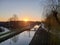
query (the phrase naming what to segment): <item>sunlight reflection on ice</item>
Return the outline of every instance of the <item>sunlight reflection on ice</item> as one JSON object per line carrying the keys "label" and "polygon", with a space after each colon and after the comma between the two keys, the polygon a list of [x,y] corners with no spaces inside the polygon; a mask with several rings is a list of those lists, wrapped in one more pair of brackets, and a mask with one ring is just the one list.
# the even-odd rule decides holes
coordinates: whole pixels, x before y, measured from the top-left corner
{"label": "sunlight reflection on ice", "polygon": [[30,42],[35,32],[34,31],[30,31],[30,38],[29,36],[29,32],[27,31],[25,31],[19,34],[20,35],[15,36],[12,38],[5,41],[1,43],[0,44],[1,45],[29,45]]}
{"label": "sunlight reflection on ice", "polygon": [[40,25],[35,25],[31,30],[31,31],[26,31],[23,32],[7,40],[1,43],[0,44],[1,45],[29,45],[29,44],[33,37],[36,31],[32,31],[33,30],[38,29]]}

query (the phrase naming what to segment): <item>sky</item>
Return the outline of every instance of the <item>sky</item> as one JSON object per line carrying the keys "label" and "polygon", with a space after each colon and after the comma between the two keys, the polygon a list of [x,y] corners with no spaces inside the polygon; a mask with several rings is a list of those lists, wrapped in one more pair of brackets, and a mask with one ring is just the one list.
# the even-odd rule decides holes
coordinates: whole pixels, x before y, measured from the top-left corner
{"label": "sky", "polygon": [[26,18],[30,20],[31,21],[40,21],[45,19],[45,15],[44,15],[46,11],[47,5],[51,3],[47,0],[0,0],[0,21],[6,21],[15,14],[16,14],[19,19],[20,20],[24,20]]}

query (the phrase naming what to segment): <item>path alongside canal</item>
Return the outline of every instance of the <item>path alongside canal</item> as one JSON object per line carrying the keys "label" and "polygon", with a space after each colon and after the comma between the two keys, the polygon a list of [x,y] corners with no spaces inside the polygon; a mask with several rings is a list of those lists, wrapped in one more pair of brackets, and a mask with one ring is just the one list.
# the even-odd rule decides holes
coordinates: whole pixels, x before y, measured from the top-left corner
{"label": "path alongside canal", "polygon": [[39,28],[36,32],[29,45],[60,45],[59,40],[58,42],[59,39],[49,32],[48,32],[44,29],[43,28]]}

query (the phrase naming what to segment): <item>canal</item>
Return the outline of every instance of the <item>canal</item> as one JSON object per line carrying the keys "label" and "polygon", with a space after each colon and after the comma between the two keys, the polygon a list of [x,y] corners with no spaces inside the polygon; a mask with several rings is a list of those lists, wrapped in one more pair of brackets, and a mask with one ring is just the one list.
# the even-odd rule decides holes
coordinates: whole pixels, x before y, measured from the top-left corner
{"label": "canal", "polygon": [[37,25],[29,31],[25,31],[11,38],[7,40],[2,42],[1,44],[0,42],[0,45],[29,45],[29,44],[33,37],[36,31],[32,31],[35,29],[38,29],[39,26]]}

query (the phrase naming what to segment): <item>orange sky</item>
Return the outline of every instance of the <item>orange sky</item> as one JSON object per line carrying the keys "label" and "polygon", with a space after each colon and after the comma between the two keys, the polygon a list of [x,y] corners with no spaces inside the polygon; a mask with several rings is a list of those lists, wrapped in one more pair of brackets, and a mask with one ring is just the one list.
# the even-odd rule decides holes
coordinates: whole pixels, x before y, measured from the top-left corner
{"label": "orange sky", "polygon": [[[43,10],[45,13],[47,11],[44,11],[44,9],[43,9],[45,4],[47,5],[48,2],[45,0],[40,0],[42,1],[38,0],[29,0],[25,1],[25,0],[24,1],[18,0],[20,1],[15,0],[11,1],[13,0],[9,0],[5,1],[1,0],[0,3],[0,21],[9,21],[7,20],[15,14],[18,16],[19,20],[23,20],[27,18],[29,22],[30,21],[42,21],[45,17],[43,14]],[[43,3],[44,5],[42,5]],[[49,1],[49,3],[50,3],[50,2]]]}
{"label": "orange sky", "polygon": [[[44,19],[40,18],[39,18],[27,17],[23,16],[25,17],[19,18],[18,16],[18,20],[21,21],[26,21],[24,20],[31,21],[42,21]],[[9,18],[0,17],[0,21],[8,21]]]}

